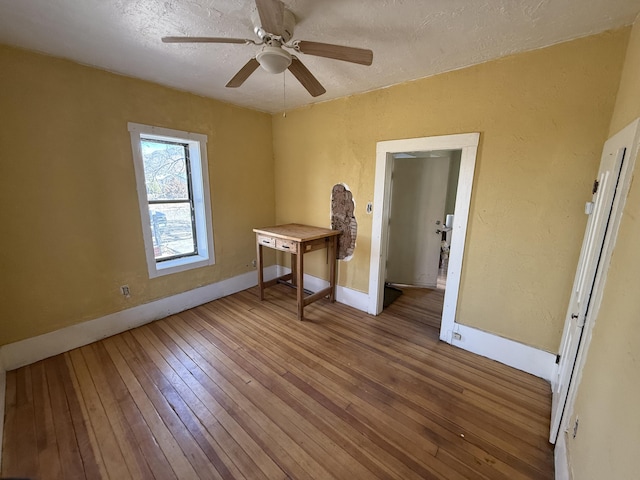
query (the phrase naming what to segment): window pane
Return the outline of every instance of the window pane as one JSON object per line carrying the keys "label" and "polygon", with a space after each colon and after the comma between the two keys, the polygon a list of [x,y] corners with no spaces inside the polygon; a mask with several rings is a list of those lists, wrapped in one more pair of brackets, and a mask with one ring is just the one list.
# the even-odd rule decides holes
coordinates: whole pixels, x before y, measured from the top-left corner
{"label": "window pane", "polygon": [[169,204],[154,204],[149,206],[154,254],[156,260],[164,260],[178,256],[191,255],[197,253],[194,238],[194,230],[192,222],[191,208],[189,203],[173,203]]}
{"label": "window pane", "polygon": [[186,145],[142,139],[141,146],[145,175],[145,182],[149,201],[157,200],[189,199],[188,176],[186,157],[188,149]]}

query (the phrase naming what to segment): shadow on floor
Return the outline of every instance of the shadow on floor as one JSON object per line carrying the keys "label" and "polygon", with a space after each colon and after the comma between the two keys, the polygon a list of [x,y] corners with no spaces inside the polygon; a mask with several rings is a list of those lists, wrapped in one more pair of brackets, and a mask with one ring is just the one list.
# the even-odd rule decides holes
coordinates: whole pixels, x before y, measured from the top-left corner
{"label": "shadow on floor", "polygon": [[383,307],[386,308],[402,295],[402,290],[387,284],[385,284],[384,291]]}

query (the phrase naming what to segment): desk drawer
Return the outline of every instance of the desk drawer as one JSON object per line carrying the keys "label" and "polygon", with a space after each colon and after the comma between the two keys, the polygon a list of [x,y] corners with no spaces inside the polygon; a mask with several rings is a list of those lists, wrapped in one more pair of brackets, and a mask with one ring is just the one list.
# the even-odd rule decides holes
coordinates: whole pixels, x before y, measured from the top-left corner
{"label": "desk drawer", "polygon": [[289,240],[277,239],[276,240],[276,244],[275,248],[279,250],[286,251],[296,254],[297,252],[297,243]]}
{"label": "desk drawer", "polygon": [[258,237],[257,242],[261,245],[267,246],[271,248],[276,248],[276,240],[275,238],[259,234],[258,233]]}

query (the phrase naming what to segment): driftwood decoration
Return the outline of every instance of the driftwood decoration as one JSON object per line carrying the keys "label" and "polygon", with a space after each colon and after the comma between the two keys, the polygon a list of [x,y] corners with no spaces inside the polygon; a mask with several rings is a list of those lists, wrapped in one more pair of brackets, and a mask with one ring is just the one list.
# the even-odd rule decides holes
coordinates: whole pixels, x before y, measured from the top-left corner
{"label": "driftwood decoration", "polygon": [[337,258],[340,260],[350,260],[353,254],[355,248],[357,232],[357,222],[354,214],[355,206],[352,194],[346,185],[342,184],[337,184],[332,188],[331,205],[331,228],[342,232],[339,239]]}

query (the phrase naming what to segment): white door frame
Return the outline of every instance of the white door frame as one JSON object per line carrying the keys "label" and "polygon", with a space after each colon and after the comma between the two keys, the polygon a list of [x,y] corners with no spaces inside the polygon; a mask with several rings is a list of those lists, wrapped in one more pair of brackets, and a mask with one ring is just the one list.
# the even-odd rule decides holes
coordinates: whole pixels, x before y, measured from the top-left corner
{"label": "white door frame", "polygon": [[[628,149],[620,173],[618,185],[619,190],[614,200],[609,221],[609,225],[603,244],[600,262],[594,283],[589,308],[586,315],[584,328],[576,356],[565,402],[562,398],[557,403],[556,408],[563,408],[558,428],[551,424],[550,437],[550,442],[555,443],[559,434],[569,428],[569,421],[572,415],[577,392],[592,336],[594,324],[599,312],[606,283],[608,270],[615,245],[624,208],[633,177],[633,173],[640,146],[640,118],[638,118],[608,140],[607,142],[620,147],[624,146]],[[558,377],[556,375],[552,386],[554,394],[556,392]],[[561,345],[564,345],[567,327],[566,324]]]}
{"label": "white door frame", "polygon": [[454,329],[458,295],[460,284],[462,264],[475,166],[480,133],[470,133],[377,142],[373,218],[370,265],[368,313],[377,315],[382,311],[387,250],[389,210],[391,183],[391,169],[393,161],[393,154],[416,151],[451,150],[462,150],[461,162],[455,206],[453,226],[442,320],[440,332],[440,339],[451,344]]}

